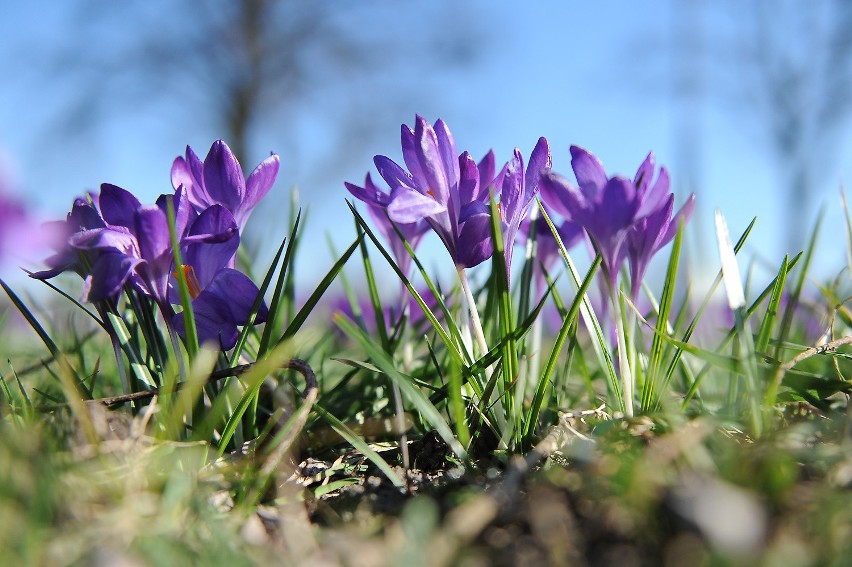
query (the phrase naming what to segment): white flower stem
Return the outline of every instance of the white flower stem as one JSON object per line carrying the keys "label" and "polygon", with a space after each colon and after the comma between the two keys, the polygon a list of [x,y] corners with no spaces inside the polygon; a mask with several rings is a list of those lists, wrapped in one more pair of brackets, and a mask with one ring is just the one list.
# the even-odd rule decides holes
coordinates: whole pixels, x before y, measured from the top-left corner
{"label": "white flower stem", "polygon": [[463,267],[457,265],[457,270],[468,305],[471,325],[473,330],[475,340],[480,351],[480,356],[485,355],[489,350],[486,342],[482,325],[471,289],[470,284]]}
{"label": "white flower stem", "polygon": [[619,300],[617,290],[610,288],[610,294],[614,310],[613,313],[616,325],[617,349],[619,362],[619,366],[622,382],[622,392],[626,417],[633,417],[634,413],[634,381],[631,364],[629,358],[628,347],[626,339],[625,328],[626,322],[623,316]]}

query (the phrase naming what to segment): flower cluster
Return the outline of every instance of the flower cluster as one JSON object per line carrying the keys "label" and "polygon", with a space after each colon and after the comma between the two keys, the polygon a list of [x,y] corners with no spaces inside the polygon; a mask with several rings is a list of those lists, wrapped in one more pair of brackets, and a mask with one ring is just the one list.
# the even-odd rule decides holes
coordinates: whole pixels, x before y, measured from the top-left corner
{"label": "flower cluster", "polygon": [[[599,159],[580,147],[571,146],[572,165],[578,186],[551,170],[551,157],[547,139],[540,138],[525,169],[522,153],[516,149],[512,159],[495,175],[495,157],[491,151],[477,164],[467,151],[459,154],[449,127],[440,119],[433,125],[417,115],[414,129],[402,125],[402,154],[407,170],[382,154],[373,158],[376,168],[389,187],[389,192],[376,188],[368,173],[364,187],[346,183],[347,190],[370,206],[370,211],[392,248],[401,266],[407,267],[411,264],[392,222],[413,249],[429,226],[438,235],[458,268],[474,267],[489,258],[493,251],[489,201],[492,196],[498,200],[507,266],[511,266],[512,248],[534,200],[539,193],[546,209],[563,217],[555,226],[564,245],[569,248],[585,233],[602,258],[605,283],[614,292],[620,268],[627,260],[631,276],[631,291],[635,300],[651,258],[673,238],[680,220],[687,221],[694,207],[694,194],[673,216],[673,196],[667,171],[662,167],[655,178],[654,154],[648,154],[632,180],[621,176],[608,177]],[[548,269],[558,257],[558,248],[548,226],[541,221],[537,225],[537,265]],[[524,240],[530,224],[524,224]]]}
{"label": "flower cluster", "polygon": [[[514,157],[495,175],[495,155],[490,151],[477,163],[467,151],[459,154],[453,137],[447,125],[440,119],[433,125],[417,115],[414,130],[403,124],[401,137],[402,153],[407,170],[386,156],[378,155],[373,159],[379,174],[390,187],[389,193],[378,190],[367,175],[366,187],[345,183],[348,190],[375,211],[374,217],[381,217],[379,227],[390,226],[387,219],[394,222],[413,247],[427,228],[431,227],[442,241],[456,266],[462,268],[476,266],[491,257],[493,250],[489,201],[491,190],[499,193],[502,227],[509,261],[511,247],[521,221],[528,211],[537,192],[541,174],[550,168],[550,155],[546,139],[541,138],[533,151],[526,171],[520,151],[515,150]],[[394,231],[382,228],[383,233],[392,243],[397,236]],[[396,258],[401,261],[403,249]]]}
{"label": "flower cluster", "polygon": [[693,193],[673,217],[674,196],[670,191],[670,179],[667,171],[663,166],[654,181],[655,165],[653,153],[649,154],[638,169],[633,180],[619,176],[608,177],[602,164],[597,158],[582,148],[573,145],[570,150],[572,158],[571,162],[578,186],[573,185],[566,178],[551,172],[542,177],[542,197],[546,203],[584,228],[602,258],[603,268],[609,289],[614,292],[619,271],[626,258],[630,268],[632,298],[636,300],[646,270],[652,257],[673,238],[681,218],[685,223],[692,214],[695,198]]}
{"label": "flower cluster", "polygon": [[[199,341],[216,344],[225,351],[234,346],[238,336],[237,327],[248,323],[259,290],[246,275],[234,269],[241,231],[252,210],[271,188],[279,167],[279,156],[272,155],[259,165],[246,179],[238,161],[226,144],[220,140],[214,143],[203,163],[188,146],[185,157],[177,157],[172,168],[173,193],[161,195],[153,205],[142,204],[132,193],[115,185],[102,184],[100,193],[77,199],[65,220],[53,223],[54,232],[64,235],[55,254],[46,260],[48,269],[31,275],[46,280],[66,271],[74,271],[84,278],[84,299],[91,302],[114,301],[124,289],[131,289],[157,302],[167,324],[183,334],[183,317],[171,307],[180,303],[177,275],[184,275],[190,292]],[[175,234],[182,264],[176,267],[168,216],[168,209],[173,210]],[[268,312],[262,303],[253,323],[265,322]]]}

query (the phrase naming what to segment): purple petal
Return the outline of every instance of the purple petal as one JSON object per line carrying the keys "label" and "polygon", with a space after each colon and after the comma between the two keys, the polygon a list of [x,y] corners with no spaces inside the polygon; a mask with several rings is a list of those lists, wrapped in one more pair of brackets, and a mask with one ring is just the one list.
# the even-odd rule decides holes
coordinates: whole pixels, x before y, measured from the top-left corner
{"label": "purple petal", "polygon": [[460,174],[459,171],[458,154],[453,136],[446,124],[442,119],[438,119],[435,124],[434,128],[438,142],[438,146],[441,156],[441,160],[444,170],[445,177],[449,188],[458,187]]}
{"label": "purple petal", "polygon": [[392,190],[398,187],[408,188],[414,190],[418,190],[410,174],[392,160],[385,156],[381,155],[374,156],[374,163],[380,175],[390,187]]}
{"label": "purple petal", "polygon": [[[660,171],[656,181],[652,187],[644,193],[640,192],[640,197],[642,200],[642,206],[637,214],[641,217],[649,214],[653,211],[662,206],[669,194],[670,182],[668,171],[663,166]],[[649,178],[648,183],[651,183]]]}
{"label": "purple petal", "polygon": [[476,200],[480,191],[480,183],[479,170],[476,163],[466,150],[458,159],[460,172],[459,189],[459,202],[461,206],[474,200]]}
{"label": "purple petal", "polygon": [[649,152],[642,164],[639,167],[634,178],[634,183],[640,192],[644,193],[650,185],[653,177],[655,160],[654,157],[653,152]]}
{"label": "purple petal", "polygon": [[457,266],[468,267],[473,267],[490,258],[493,253],[493,245],[491,237],[491,218],[487,212],[481,212],[466,216],[466,220],[462,223],[458,239],[455,259]]}
{"label": "purple petal", "polygon": [[525,177],[525,191],[532,194],[538,191],[539,180],[544,172],[551,169],[552,165],[552,160],[549,148],[548,142],[545,137],[540,137],[531,154],[527,166]]}
{"label": "purple petal", "polygon": [[167,217],[158,206],[147,206],[139,209],[135,216],[135,229],[141,257],[147,260],[152,261],[163,255],[171,252],[171,240]]}
{"label": "purple petal", "polygon": [[117,226],[132,227],[134,215],[135,211],[141,206],[141,202],[133,195],[128,191],[112,184],[104,183],[101,187],[99,202],[102,217],[108,224]]}
{"label": "purple petal", "polygon": [[[225,351],[234,348],[238,337],[237,326],[247,324],[251,309],[259,292],[257,287],[243,274],[235,270],[223,269],[217,274],[208,287],[193,300],[193,310],[200,343],[214,343]],[[262,302],[254,324],[265,322],[268,316],[268,308]],[[184,328],[182,315],[178,314],[174,321],[176,330],[183,335]]]}
{"label": "purple petal", "polygon": [[[197,240],[190,240],[183,252],[182,260],[185,264],[193,267],[200,286],[203,290],[221,269],[230,264],[239,246],[239,238],[235,221],[229,210],[219,205],[214,205],[202,212],[191,226],[188,232],[188,237],[196,237]],[[218,241],[217,235],[231,235],[225,241]]]}
{"label": "purple petal", "polygon": [[365,178],[364,188],[347,182],[343,183],[351,194],[363,202],[373,206],[384,208],[390,203],[390,196],[373,183],[369,172]]}
{"label": "purple petal", "polygon": [[[426,192],[445,205],[449,204],[450,190],[446,173],[446,168],[442,162],[443,158],[437,135],[433,127],[418,115],[415,130],[415,144],[423,179],[415,178],[415,182]],[[457,159],[454,155],[453,160]]]}
{"label": "purple petal", "polygon": [[481,199],[485,195],[489,195],[489,187],[494,183],[496,167],[495,162],[495,158],[493,150],[489,150],[477,165],[479,172],[479,193],[472,198],[477,199]]}
{"label": "purple petal", "polygon": [[176,189],[181,186],[185,187],[187,189],[192,189],[194,182],[189,166],[183,156],[177,156],[173,162],[170,175],[173,188]]}
{"label": "purple petal", "polygon": [[135,266],[142,261],[119,253],[108,253],[102,255],[92,266],[91,274],[87,280],[86,301],[93,302],[99,301],[116,296],[130,276]]}
{"label": "purple petal", "polygon": [[137,255],[137,240],[130,232],[128,228],[121,226],[114,227],[84,230],[74,234],[68,239],[69,245],[80,250],[88,250],[115,251],[130,255]]}
{"label": "purple petal", "polygon": [[410,178],[422,180],[424,178],[416,148],[414,131],[404,123],[401,127],[401,144],[403,156],[403,160],[410,173]]}
{"label": "purple petal", "polygon": [[410,189],[402,189],[392,192],[392,200],[388,206],[387,209],[391,219],[398,223],[414,223],[427,217],[431,217],[446,212],[446,206],[432,198]]}
{"label": "purple petal", "polygon": [[660,247],[664,246],[673,239],[676,232],[681,221],[685,224],[690,218],[694,210],[695,204],[695,195],[693,192],[687,200],[673,217],[666,233],[661,240]]}
{"label": "purple petal", "polygon": [[210,198],[215,202],[221,204],[234,213],[239,208],[245,198],[246,191],[245,180],[241,167],[237,159],[224,141],[218,140],[213,144],[204,161],[203,177],[205,189]]}
{"label": "purple petal", "polygon": [[541,199],[556,212],[564,217],[572,219],[576,222],[581,222],[586,216],[589,205],[584,194],[564,177],[549,170],[542,175],[540,182]]}
{"label": "purple petal", "polygon": [[596,201],[607,182],[607,176],[603,166],[599,159],[584,149],[577,146],[571,146],[570,150],[572,157],[571,165],[578,183],[582,191],[590,201]]}
{"label": "purple petal", "polygon": [[273,185],[277,176],[280,165],[279,155],[273,154],[259,164],[252,172],[246,181],[246,188],[245,199],[240,210],[239,218],[236,219],[239,225],[243,226],[251,211],[269,191]]}

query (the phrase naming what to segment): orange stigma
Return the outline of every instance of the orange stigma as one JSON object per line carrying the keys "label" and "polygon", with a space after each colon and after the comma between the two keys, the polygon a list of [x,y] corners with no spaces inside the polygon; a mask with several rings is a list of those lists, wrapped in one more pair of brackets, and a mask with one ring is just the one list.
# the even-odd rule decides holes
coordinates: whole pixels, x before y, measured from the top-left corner
{"label": "orange stigma", "polygon": [[194,299],[198,297],[202,290],[199,282],[192,266],[184,265],[180,265],[178,269],[175,270],[174,275],[177,279],[179,276],[179,271],[182,272],[187,285],[190,296]]}

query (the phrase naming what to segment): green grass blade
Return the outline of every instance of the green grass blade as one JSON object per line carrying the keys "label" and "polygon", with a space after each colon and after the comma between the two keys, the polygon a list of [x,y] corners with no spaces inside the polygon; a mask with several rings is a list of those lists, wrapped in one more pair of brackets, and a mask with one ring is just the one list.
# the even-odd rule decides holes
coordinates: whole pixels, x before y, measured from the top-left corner
{"label": "green grass blade", "polygon": [[[178,237],[175,226],[175,213],[172,199],[166,199],[167,205],[167,216],[172,248],[174,261],[177,268],[175,272],[180,294],[185,338],[185,346],[190,363],[194,360],[199,348],[197,332],[189,287],[183,267],[180,250]],[[181,352],[174,352],[176,358],[181,356]]]}
{"label": "green grass blade", "polygon": [[660,376],[665,343],[660,337],[669,333],[669,317],[673,300],[681,249],[684,223],[680,221],[673,243],[659,306],[656,327],[657,331],[654,335],[652,342],[641,400],[641,409],[646,411],[657,406],[663,391],[667,385],[664,376]]}
{"label": "green grass blade", "polygon": [[[615,405],[614,407],[623,412],[625,408],[620,382],[609,349],[609,344],[594,313],[590,300],[584,294],[580,308],[580,314],[592,337],[592,345],[599,363],[606,375],[609,390],[614,399]],[[568,268],[568,272],[575,289],[579,290],[582,284],[578,271],[563,244],[554,225],[543,207],[539,201],[539,209],[543,218],[551,230],[559,246],[560,252]]]}
{"label": "green grass blade", "polygon": [[[267,290],[271,282],[272,278],[281,258],[287,240],[285,238],[281,243],[273,259],[261,285],[256,299],[252,307],[247,322],[253,322],[260,308]],[[233,355],[229,365],[233,367],[239,364],[240,355],[244,348],[249,335],[253,328],[253,324],[248,324],[243,327],[233,351]]]}
{"label": "green grass blade", "polygon": [[455,436],[444,418],[428,397],[413,384],[411,379],[397,370],[393,360],[381,349],[376,346],[365,333],[345,317],[337,315],[335,319],[336,323],[348,336],[356,341],[376,366],[395,383],[428,423],[435,428],[444,441],[458,457],[462,459],[466,458],[466,451],[460,442]]}
{"label": "green grass blade", "polygon": [[364,235],[360,235],[344,253],[334,264],[299,311],[293,318],[278,343],[279,345],[283,342],[294,336],[304,323],[323,295],[342,269],[351,256],[359,246]]}
{"label": "green grass blade", "polygon": [[399,477],[391,466],[359,436],[349,428],[341,421],[326,410],[320,404],[314,403],[313,410],[333,428],[342,438],[365,456],[369,460],[378,467],[394,485],[401,488],[406,486],[404,481]]}
{"label": "green grass blade", "polygon": [[269,307],[269,318],[265,325],[258,350],[258,357],[263,357],[273,345],[273,335],[277,334],[280,324],[282,305],[284,299],[286,276],[287,272],[290,271],[292,262],[294,257],[293,253],[298,232],[301,216],[301,211],[299,211],[293,224],[284,258]]}
{"label": "green grass blade", "polygon": [[544,369],[538,379],[530,407],[525,420],[523,436],[525,448],[531,446],[533,438],[548,386],[558,363],[558,359],[564,345],[578,316],[583,301],[602,261],[599,254],[591,265],[578,290],[570,307],[564,316],[562,324],[553,345]]}

